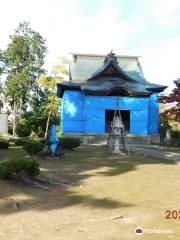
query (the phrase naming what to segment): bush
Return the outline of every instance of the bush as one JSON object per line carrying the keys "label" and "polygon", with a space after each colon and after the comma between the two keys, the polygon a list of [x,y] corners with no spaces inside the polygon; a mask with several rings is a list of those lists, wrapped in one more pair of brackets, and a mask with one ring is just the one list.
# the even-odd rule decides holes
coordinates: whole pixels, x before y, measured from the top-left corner
{"label": "bush", "polygon": [[9,144],[8,140],[1,138],[0,139],[0,149],[8,149],[9,145]]}
{"label": "bush", "polygon": [[[60,139],[59,137],[60,145],[65,149],[69,149],[71,150],[79,146],[80,146],[81,142],[82,141],[78,138],[74,137],[61,137]],[[44,152],[48,153],[48,155],[51,151],[50,150],[50,146],[51,144],[49,139],[43,139],[41,140],[40,141],[41,145],[42,144],[44,148]]]}
{"label": "bush", "polygon": [[44,145],[40,142],[33,140],[26,142],[23,146],[23,148],[28,154],[33,155],[38,153],[42,151],[44,147]]}
{"label": "bush", "polygon": [[27,143],[33,140],[27,137],[22,137],[24,138],[15,139],[15,141],[14,141],[16,145],[22,146]]}
{"label": "bush", "polygon": [[176,139],[180,139],[180,131],[176,130],[171,130],[170,134],[171,136],[171,138]]}
{"label": "bush", "polygon": [[36,160],[18,159],[14,160],[10,160],[4,161],[1,163],[0,164],[0,178],[5,179],[9,179],[18,177],[23,175],[31,177],[38,175],[40,172],[39,166],[39,162]]}
{"label": "bush", "polygon": [[19,137],[26,137],[30,135],[31,133],[31,127],[29,123],[26,119],[21,119],[17,125],[16,128],[16,132]]}
{"label": "bush", "polygon": [[39,127],[38,130],[37,135],[39,138],[43,138],[45,134],[45,130],[44,132],[43,129]]}
{"label": "bush", "polygon": [[78,138],[74,137],[61,137],[63,138],[59,138],[60,142],[60,143],[64,149],[68,149],[72,150],[72,149],[77,147],[80,146],[81,142],[82,141]]}
{"label": "bush", "polygon": [[41,141],[39,142],[46,146],[50,146],[50,139],[42,139],[38,141]]}
{"label": "bush", "polygon": [[171,144],[175,146],[180,146],[180,131],[176,130],[171,130],[170,134],[171,136]]}

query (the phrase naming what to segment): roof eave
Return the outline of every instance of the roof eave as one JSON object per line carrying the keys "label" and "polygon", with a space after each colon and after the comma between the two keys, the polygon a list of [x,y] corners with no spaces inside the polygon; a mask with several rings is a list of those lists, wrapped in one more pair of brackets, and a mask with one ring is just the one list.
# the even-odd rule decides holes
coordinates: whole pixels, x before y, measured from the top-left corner
{"label": "roof eave", "polygon": [[165,90],[168,86],[163,86],[159,87],[147,87],[146,90],[159,93]]}

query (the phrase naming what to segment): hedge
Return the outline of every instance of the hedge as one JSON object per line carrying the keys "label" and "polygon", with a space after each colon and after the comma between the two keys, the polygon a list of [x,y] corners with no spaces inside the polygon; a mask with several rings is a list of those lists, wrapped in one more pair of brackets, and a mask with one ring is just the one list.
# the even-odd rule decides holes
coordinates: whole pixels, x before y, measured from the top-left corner
{"label": "hedge", "polygon": [[5,139],[1,138],[0,139],[0,149],[8,149],[9,145],[9,141]]}
{"label": "hedge", "polygon": [[29,122],[25,119],[21,119],[18,123],[16,127],[16,132],[19,137],[25,137],[30,136],[31,132],[31,127]]}
{"label": "hedge", "polygon": [[180,146],[180,131],[176,130],[172,130],[170,131],[171,139],[171,144],[175,146]]}
{"label": "hedge", "polygon": [[33,155],[34,155],[41,152],[43,150],[44,146],[41,142],[34,140],[33,140],[26,142],[23,146],[23,148],[28,154]]}
{"label": "hedge", "polygon": [[4,161],[0,163],[0,178],[5,179],[9,179],[18,177],[24,175],[31,177],[38,175],[40,172],[39,166],[39,162],[37,160],[33,159],[34,160],[22,159],[18,159],[14,160],[10,160]]}
{"label": "hedge", "polygon": [[79,138],[75,137],[61,137],[63,138],[59,138],[60,143],[64,149],[68,149],[72,150],[72,149],[77,147],[80,146],[81,142],[81,140]]}
{"label": "hedge", "polygon": [[16,141],[14,141],[16,145],[22,146],[27,143],[33,140],[33,139],[27,137],[24,137],[20,138],[14,140]]}

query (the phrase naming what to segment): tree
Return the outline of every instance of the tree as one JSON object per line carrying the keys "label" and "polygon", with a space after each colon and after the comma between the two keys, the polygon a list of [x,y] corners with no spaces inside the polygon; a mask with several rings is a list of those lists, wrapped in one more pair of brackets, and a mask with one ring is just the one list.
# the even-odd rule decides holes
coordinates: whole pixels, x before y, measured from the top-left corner
{"label": "tree", "polygon": [[0,77],[4,71],[4,58],[2,50],[0,50]]}
{"label": "tree", "polygon": [[56,86],[59,81],[57,81],[59,80],[50,76],[41,76],[38,81],[41,87],[48,91],[47,97],[47,101],[44,109],[44,113],[48,113],[48,115],[47,120],[45,133],[44,137],[46,140],[47,136],[47,135],[51,114],[53,114],[53,116],[57,116],[58,109],[60,104],[60,100],[57,98],[56,93]]}
{"label": "tree", "polygon": [[4,91],[3,93],[3,88],[1,80],[0,81],[0,114],[4,105],[3,100],[3,95]]}
{"label": "tree", "polygon": [[58,110],[60,106],[60,99],[56,96],[57,88],[57,83],[63,82],[65,77],[67,77],[68,73],[67,68],[66,70],[66,65],[68,62],[68,61],[65,57],[61,57],[56,65],[53,66],[51,73],[53,74],[48,76],[44,75],[40,76],[38,82],[41,88],[46,92],[47,96],[47,100],[44,106],[44,114],[47,114],[47,117],[46,128],[44,137],[46,140],[48,131],[50,119],[54,119],[52,120],[54,121],[58,119]]}
{"label": "tree", "polygon": [[49,123],[55,122],[59,122],[60,114],[60,99],[56,97],[56,88],[57,82],[60,82],[64,80],[65,76],[67,77],[68,72],[66,69],[67,59],[66,61],[62,58],[60,58],[60,59],[55,66],[53,66],[52,70],[50,75],[41,75],[38,80],[38,92],[37,90],[35,95],[34,93],[30,101],[30,111],[24,113],[22,117],[29,121],[31,126],[32,131],[39,137],[47,137],[47,135]]}
{"label": "tree", "polygon": [[172,91],[168,96],[160,96],[159,98],[159,102],[165,104],[172,104],[172,106],[168,109],[166,109],[162,115],[163,115],[174,120],[178,122],[180,122],[180,79],[178,79],[174,81],[175,87]]}
{"label": "tree", "polygon": [[[0,114],[1,112],[2,107],[3,109],[4,103],[4,97],[3,84],[1,80],[1,77],[0,79]],[[1,50],[0,51],[0,76],[3,74],[4,68],[3,54]]]}
{"label": "tree", "polygon": [[46,53],[47,49],[45,45],[45,39],[37,32],[33,30],[29,27],[29,23],[25,22],[19,24],[19,27],[15,31],[14,35],[10,36],[11,41],[7,48],[4,52],[4,56],[7,76],[5,84],[5,92],[11,105],[14,112],[13,136],[15,134],[16,118],[18,109],[21,117],[22,111],[26,111],[27,105],[31,97],[31,91],[35,92],[38,91],[38,86],[36,80],[42,73],[43,75],[45,71],[43,68],[44,60]]}
{"label": "tree", "polygon": [[37,136],[42,137],[44,136],[44,133],[46,128],[46,124],[47,114],[45,111],[46,106],[48,99],[48,91],[44,90],[39,87],[38,89],[31,99],[30,104],[31,110],[23,114],[23,118],[27,119],[30,122],[32,130]]}

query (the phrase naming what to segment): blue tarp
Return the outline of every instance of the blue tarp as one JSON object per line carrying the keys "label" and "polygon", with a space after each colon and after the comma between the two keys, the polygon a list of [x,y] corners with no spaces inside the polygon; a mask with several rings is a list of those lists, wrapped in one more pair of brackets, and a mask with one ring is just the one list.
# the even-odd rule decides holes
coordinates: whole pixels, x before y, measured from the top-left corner
{"label": "blue tarp", "polygon": [[145,135],[148,134],[148,111],[144,111],[140,110],[136,111],[132,110],[130,114],[130,133],[133,134],[141,134]]}
{"label": "blue tarp", "polygon": [[83,94],[79,91],[72,91],[68,90],[70,91],[65,91],[62,102],[61,109],[61,126],[62,132],[77,132],[75,133],[81,132],[79,133],[83,132],[83,122],[84,118],[83,113],[83,104],[84,98]]}
{"label": "blue tarp", "polygon": [[152,134],[157,134],[158,132],[159,115],[159,107],[158,96],[160,95],[156,94],[154,94],[150,96],[149,101],[149,109],[148,114],[149,112],[148,121],[148,133],[154,135]]}
{"label": "blue tarp", "polygon": [[[105,110],[116,110],[117,96],[86,96],[80,91],[66,90],[63,97],[62,104],[61,115],[62,129],[61,127],[63,133],[98,133],[100,134],[105,133]],[[157,134],[158,126],[159,109],[157,101],[157,94],[153,94],[150,98],[120,97],[120,110],[130,110],[130,134]]]}

